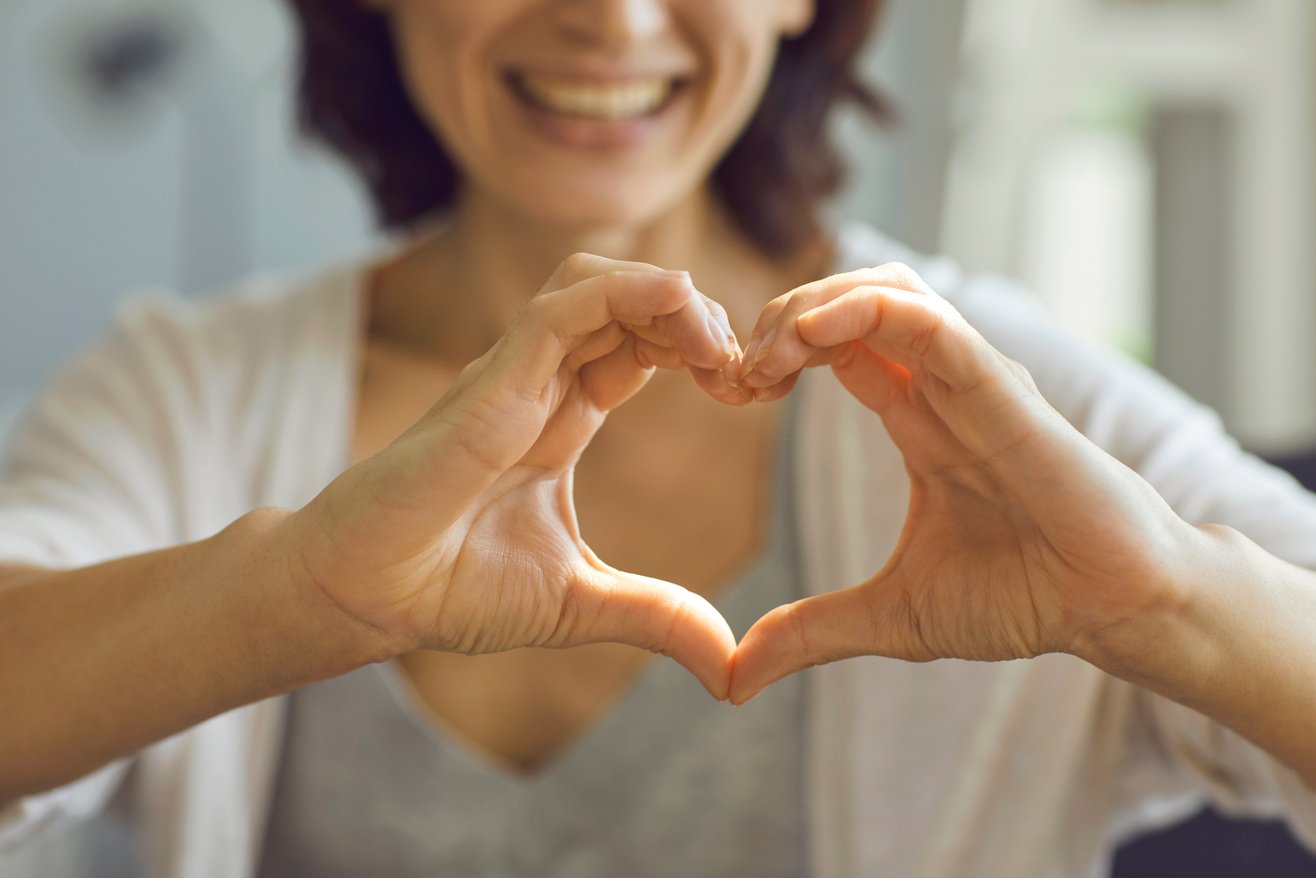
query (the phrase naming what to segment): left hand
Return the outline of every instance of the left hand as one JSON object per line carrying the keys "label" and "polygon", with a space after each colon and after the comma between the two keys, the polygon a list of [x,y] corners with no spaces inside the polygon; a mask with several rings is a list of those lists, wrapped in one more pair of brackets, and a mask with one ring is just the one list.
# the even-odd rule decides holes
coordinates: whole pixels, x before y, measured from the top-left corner
{"label": "left hand", "polygon": [[734,659],[730,698],[741,703],[771,683],[802,668],[858,655],[881,655],[921,662],[935,659],[1006,660],[1059,651],[1079,654],[1145,611],[1175,605],[1182,597],[1170,571],[1190,529],[1142,478],[1087,440],[1042,398],[1027,371],[995,350],[957,311],[905,266],[895,264],[829,277],[774,300],[763,312],[745,353],[745,383],[760,400],[784,396],[804,367],[828,364],[851,395],[880,416],[903,457],[911,483],[908,519],[887,564],[864,583],[776,608],[760,619],[742,639]]}

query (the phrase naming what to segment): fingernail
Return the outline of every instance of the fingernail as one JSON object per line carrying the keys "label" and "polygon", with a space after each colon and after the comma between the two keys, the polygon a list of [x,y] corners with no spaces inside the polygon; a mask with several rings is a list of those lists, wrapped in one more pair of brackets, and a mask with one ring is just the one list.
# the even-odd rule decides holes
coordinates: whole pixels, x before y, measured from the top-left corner
{"label": "fingernail", "polygon": [[739,375],[740,364],[733,359],[724,366],[721,371],[725,381],[733,389],[739,391],[742,386],[740,382]]}
{"label": "fingernail", "polygon": [[671,277],[690,281],[691,279],[689,272],[685,270],[666,270],[662,272],[663,276]]}
{"label": "fingernail", "polygon": [[742,355],[740,377],[741,381],[752,371],[753,363],[752,357],[754,356],[761,345],[761,338],[751,339],[749,345]]}
{"label": "fingernail", "polygon": [[764,337],[762,342],[757,351],[751,364],[751,368],[755,367],[769,356],[772,351],[772,346],[775,341],[777,330],[775,326],[768,331]]}
{"label": "fingernail", "polygon": [[742,359],[743,366],[740,377],[742,382],[752,373],[754,369],[770,352],[770,345],[775,339],[777,328],[773,327],[763,336],[756,340],[752,340]]}
{"label": "fingernail", "polygon": [[738,343],[734,332],[729,322],[729,318],[724,309],[705,296],[706,307],[715,320],[722,336],[723,336],[734,351]]}
{"label": "fingernail", "polygon": [[709,333],[714,342],[720,346],[722,350],[730,356],[734,356],[735,350],[734,338],[730,335],[729,330],[723,323],[716,313],[710,310],[707,315],[706,321]]}

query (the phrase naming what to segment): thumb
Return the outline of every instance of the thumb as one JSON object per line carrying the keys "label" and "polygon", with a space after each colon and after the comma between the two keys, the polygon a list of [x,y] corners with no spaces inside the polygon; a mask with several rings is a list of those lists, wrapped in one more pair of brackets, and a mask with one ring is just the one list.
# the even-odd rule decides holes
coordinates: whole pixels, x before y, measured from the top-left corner
{"label": "thumb", "polygon": [[914,615],[903,590],[893,582],[872,581],[864,584],[804,599],[778,607],[761,617],[743,637],[733,659],[728,698],[735,704],[743,704],[771,684],[802,669],[864,655],[883,655],[912,660],[928,660],[934,657],[921,644]]}
{"label": "thumb", "polygon": [[599,567],[589,566],[582,570],[574,587],[571,615],[562,647],[594,642],[616,642],[632,645],[668,656],[689,670],[716,700],[725,700],[728,692],[728,671],[736,646],[734,635],[723,617],[705,598],[670,582],[615,570],[597,561]]}

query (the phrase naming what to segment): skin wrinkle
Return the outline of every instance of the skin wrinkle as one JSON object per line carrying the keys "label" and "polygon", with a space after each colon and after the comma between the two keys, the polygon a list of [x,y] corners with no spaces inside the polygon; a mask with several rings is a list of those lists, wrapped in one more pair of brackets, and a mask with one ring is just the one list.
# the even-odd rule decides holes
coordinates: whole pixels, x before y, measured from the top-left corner
{"label": "skin wrinkle", "polygon": [[[288,582],[309,583],[312,587],[312,592],[340,612],[377,636],[385,646],[382,654],[394,653],[398,647],[396,634],[388,631],[366,619],[359,617],[334,597],[313,572],[312,568],[308,566],[305,553],[300,551],[285,552],[286,574]],[[304,549],[312,544],[308,541],[304,540],[296,544]]]}

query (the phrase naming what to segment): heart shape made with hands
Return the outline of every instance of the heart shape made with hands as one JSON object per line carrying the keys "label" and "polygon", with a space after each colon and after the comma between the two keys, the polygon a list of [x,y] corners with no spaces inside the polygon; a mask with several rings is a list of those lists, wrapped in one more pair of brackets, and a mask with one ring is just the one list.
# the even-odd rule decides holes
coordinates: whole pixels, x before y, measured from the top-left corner
{"label": "heart shape made with hands", "polygon": [[[999,353],[910,269],[893,264],[832,276],[793,290],[765,306],[742,355],[720,306],[695,291],[687,274],[581,256],[566,262],[492,350],[470,365],[432,412],[385,451],[342,476],[315,501],[334,534],[305,555],[330,560],[308,577],[356,619],[416,647],[478,653],[532,646],[563,647],[610,640],[662,652],[688,668],[714,696],[742,703],[776,680],[812,665],[869,654],[919,661],[947,658],[1002,660],[1072,649],[1076,633],[1099,631],[1166,598],[1154,588],[1155,540],[1178,521],[1144,481],[1093,446],[1042,399],[1025,370]],[[700,387],[729,404],[778,399],[791,391],[803,369],[827,365],[855,400],[880,416],[910,475],[910,501],[903,532],[886,565],[863,582],[776,608],[757,621],[739,642],[710,602],[678,585],[617,570],[602,562],[579,535],[572,486],[575,463],[611,410],[638,392],[656,366],[690,369]]]}
{"label": "heart shape made with hands", "polygon": [[[951,307],[904,265],[887,265],[829,277],[793,290],[765,305],[733,373],[693,369],[703,388],[729,404],[777,400],[791,392],[804,368],[827,366],[858,401],[881,416],[907,459],[936,469],[976,459],[937,413],[930,398],[976,381],[981,371],[1007,363],[964,323]],[[705,599],[686,592],[685,603],[671,618],[664,641],[649,645],[675,658],[694,672],[714,695],[742,703],[772,682],[811,665],[872,652],[921,660],[973,650],[954,643],[930,647],[908,610],[907,583],[899,583],[901,549],[890,564],[866,583],[778,607],[759,619],[732,650],[726,648],[729,629]],[[945,527],[909,527],[900,545],[920,554],[925,544],[952,541]],[[659,346],[648,353],[649,358],[671,369],[683,366],[682,356],[673,348]],[[725,687],[716,682],[717,654],[725,655]],[[988,645],[993,657],[1001,649]]]}
{"label": "heart shape made with hands", "polygon": [[[897,562],[861,585],[794,602],[765,614],[738,644],[724,619],[706,599],[679,586],[612,568],[600,560],[579,534],[572,490],[573,464],[609,411],[629,399],[647,380],[646,364],[689,369],[702,389],[729,405],[778,399],[790,392],[804,368],[830,366],[849,393],[881,416],[909,463],[944,469],[977,459],[936,412],[931,398],[977,381],[981,370],[1004,363],[914,272],[897,264],[837,275],[797,288],[765,306],[742,355],[721,307],[681,281],[639,271],[625,277],[614,269],[596,284],[595,265],[557,280],[575,284],[544,297],[526,327],[509,330],[508,356],[519,365],[543,364],[530,386],[556,400],[528,445],[500,452],[485,446],[478,456],[498,459],[483,469],[502,473],[491,483],[472,490],[479,513],[460,535],[463,545],[534,547],[511,558],[462,551],[453,579],[476,584],[446,598],[444,618],[463,620],[469,631],[448,632],[442,646],[478,653],[527,645],[567,646],[598,641],[620,642],[664,653],[690,670],[715,697],[742,703],[772,682],[811,665],[873,652],[923,660],[977,650],[957,643],[930,645],[908,611],[908,585]],[[893,561],[926,553],[925,544],[951,545],[965,522],[942,501],[948,524],[907,528]],[[533,595],[551,608],[543,612],[490,612],[488,582],[507,578],[511,567],[521,595]],[[448,489],[480,468],[455,458],[444,481]],[[489,366],[472,374],[504,374],[493,351]],[[558,320],[551,335],[533,331],[535,323]],[[589,286],[601,286],[611,301],[602,302]],[[531,620],[509,631],[506,618]],[[1010,651],[988,645],[992,657]]]}

